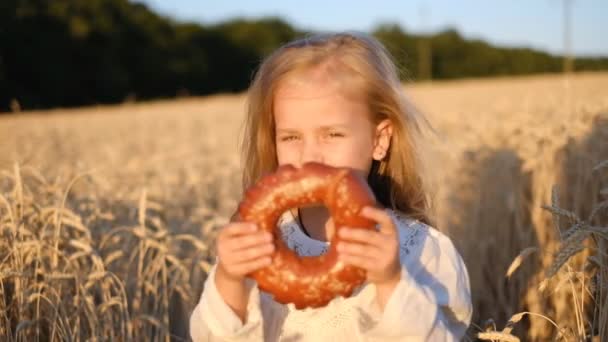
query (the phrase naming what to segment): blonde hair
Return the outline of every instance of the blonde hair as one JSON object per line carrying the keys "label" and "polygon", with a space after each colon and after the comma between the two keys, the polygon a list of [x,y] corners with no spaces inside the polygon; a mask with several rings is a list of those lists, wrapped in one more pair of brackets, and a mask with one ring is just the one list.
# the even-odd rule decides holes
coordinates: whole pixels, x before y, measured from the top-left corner
{"label": "blonde hair", "polygon": [[366,94],[372,119],[375,124],[389,118],[393,126],[393,132],[387,155],[382,161],[373,160],[368,182],[378,201],[384,206],[401,212],[412,218],[430,224],[429,211],[429,202],[420,173],[421,164],[417,155],[415,137],[420,131],[419,121],[424,118],[410,106],[404,97],[396,68],[389,54],[382,44],[372,37],[357,33],[319,34],[293,41],[281,47],[265,59],[259,68],[249,89],[247,117],[245,123],[245,130],[241,144],[243,167],[242,185],[245,190],[252,185],[263,175],[274,171],[277,166],[273,109],[273,100],[278,84],[293,72],[330,64],[339,75],[353,78],[358,82],[347,82],[361,94]]}

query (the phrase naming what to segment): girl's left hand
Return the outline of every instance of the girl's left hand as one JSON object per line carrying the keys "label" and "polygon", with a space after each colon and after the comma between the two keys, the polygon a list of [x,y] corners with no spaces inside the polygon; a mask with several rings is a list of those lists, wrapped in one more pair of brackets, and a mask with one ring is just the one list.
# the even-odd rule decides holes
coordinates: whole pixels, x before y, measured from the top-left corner
{"label": "girl's left hand", "polygon": [[380,224],[380,230],[374,230],[364,229],[353,227],[345,227],[339,230],[339,236],[342,241],[336,245],[340,261],[365,269],[367,272],[367,280],[376,285],[394,285],[401,279],[401,267],[399,257],[399,241],[398,232],[395,224],[385,210],[367,206],[361,212],[362,216],[370,219]]}

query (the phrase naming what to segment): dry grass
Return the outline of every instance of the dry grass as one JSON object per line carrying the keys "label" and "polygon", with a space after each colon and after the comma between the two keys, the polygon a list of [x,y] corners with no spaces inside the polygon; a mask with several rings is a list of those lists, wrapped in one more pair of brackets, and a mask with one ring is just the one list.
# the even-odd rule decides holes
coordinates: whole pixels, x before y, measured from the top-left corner
{"label": "dry grass", "polygon": [[[205,275],[214,254],[213,242],[217,227],[227,221],[240,197],[237,140],[245,102],[243,95],[227,96],[24,114],[0,119],[0,340],[19,341],[58,339],[81,340],[129,339],[179,340],[187,337],[187,318],[202,289]],[[428,167],[427,175],[436,192],[436,215],[439,228],[450,235],[466,260],[471,279],[475,314],[470,336],[493,340],[546,340],[552,338],[567,340],[608,339],[608,259],[606,253],[608,182],[608,149],[608,74],[577,74],[567,82],[560,76],[542,76],[510,79],[476,80],[415,85],[406,89],[417,105],[425,111],[438,133],[424,149]]]}

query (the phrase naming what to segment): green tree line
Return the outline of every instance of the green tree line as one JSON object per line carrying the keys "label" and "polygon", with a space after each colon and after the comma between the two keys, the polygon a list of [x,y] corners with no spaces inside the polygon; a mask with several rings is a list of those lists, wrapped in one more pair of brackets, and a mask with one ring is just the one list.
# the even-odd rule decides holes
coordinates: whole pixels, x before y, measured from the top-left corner
{"label": "green tree line", "polygon": [[[214,25],[179,22],[157,14],[144,4],[122,0],[1,0],[0,5],[0,112],[8,112],[16,106],[25,109],[75,106],[121,102],[127,99],[145,99],[241,91],[247,88],[255,68],[268,53],[286,41],[312,33],[300,30],[281,19],[272,17],[256,20],[236,19]],[[528,49],[498,48],[481,41],[466,40],[453,29],[427,36],[409,34],[395,24],[382,24],[371,32],[385,44],[402,69],[404,79],[415,80],[430,77],[434,79],[555,72],[562,71],[562,57]],[[575,70],[608,70],[608,58],[577,58],[574,62]],[[426,70],[418,61],[428,61]],[[428,52],[420,59],[422,49]]]}

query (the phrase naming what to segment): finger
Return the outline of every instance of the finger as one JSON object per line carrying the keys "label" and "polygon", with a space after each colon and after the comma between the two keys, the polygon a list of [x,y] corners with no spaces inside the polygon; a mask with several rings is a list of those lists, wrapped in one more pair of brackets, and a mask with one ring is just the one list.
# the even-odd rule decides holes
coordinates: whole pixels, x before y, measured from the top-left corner
{"label": "finger", "polygon": [[235,237],[254,233],[257,229],[257,225],[250,223],[232,223],[227,225],[222,229],[218,235],[217,240],[218,245],[225,245],[226,241],[230,241],[235,238]]}
{"label": "finger", "polygon": [[395,225],[392,219],[384,209],[381,209],[370,206],[367,206],[362,209],[361,214],[365,217],[375,221],[380,224],[380,232],[384,234],[393,235],[397,235],[397,230]]}
{"label": "finger", "polygon": [[375,269],[377,261],[368,257],[350,254],[339,254],[339,260],[347,264],[358,267],[362,268],[368,271]]}
{"label": "finger", "polygon": [[240,250],[249,248],[255,246],[272,242],[273,237],[271,233],[264,231],[259,232],[255,232],[244,235],[233,237],[226,242],[227,246],[231,251],[236,252]]}
{"label": "finger", "polygon": [[239,222],[235,223],[231,223],[225,226],[223,230],[219,234],[224,237],[229,237],[239,235],[247,234],[255,231],[258,229],[256,224],[247,222]]}
{"label": "finger", "polygon": [[236,263],[240,263],[245,262],[262,257],[268,256],[273,253],[275,248],[274,245],[269,243],[259,246],[245,249],[234,252],[231,258],[231,262]]}
{"label": "finger", "polygon": [[381,235],[377,231],[373,230],[358,228],[342,227],[338,233],[340,237],[346,240],[354,241],[362,243],[375,245],[380,246],[386,242],[385,236]]}
{"label": "finger", "polygon": [[358,256],[376,259],[380,258],[382,256],[383,250],[379,247],[367,244],[354,243],[344,242],[345,241],[338,243],[337,247],[337,251],[341,254],[357,255]]}
{"label": "finger", "polygon": [[238,264],[233,267],[233,272],[240,275],[246,275],[251,273],[261,268],[269,266],[272,262],[271,257],[262,257],[264,258],[259,258],[251,260]]}

